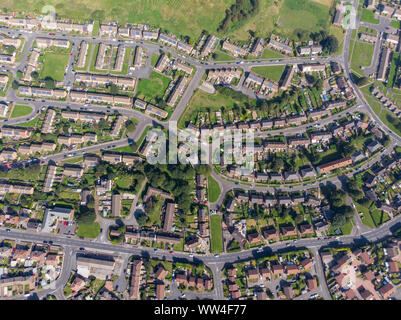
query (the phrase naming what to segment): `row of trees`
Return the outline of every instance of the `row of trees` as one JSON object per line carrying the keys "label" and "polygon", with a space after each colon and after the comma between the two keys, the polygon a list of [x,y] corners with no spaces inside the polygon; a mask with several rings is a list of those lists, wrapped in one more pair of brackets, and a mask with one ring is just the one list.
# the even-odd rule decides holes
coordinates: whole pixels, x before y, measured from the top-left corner
{"label": "row of trees", "polygon": [[228,8],[225,13],[226,13],[225,17],[222,21],[220,25],[217,30],[218,32],[223,31],[221,32],[227,31],[231,23],[235,24],[235,23],[243,21],[253,16],[258,12],[259,4],[259,0],[236,0],[236,3],[231,6],[229,10]]}

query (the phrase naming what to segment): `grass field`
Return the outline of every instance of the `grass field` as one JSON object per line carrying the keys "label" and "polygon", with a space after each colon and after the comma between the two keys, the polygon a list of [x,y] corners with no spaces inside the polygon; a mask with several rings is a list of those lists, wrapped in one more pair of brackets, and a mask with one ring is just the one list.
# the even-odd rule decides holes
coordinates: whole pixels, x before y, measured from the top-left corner
{"label": "grass field", "polygon": [[[204,30],[214,34],[225,16],[225,12],[236,0],[166,0],[162,1],[150,0],[100,0],[96,1],[82,0],[72,0],[67,3],[61,0],[49,0],[45,3],[41,0],[0,0],[0,7],[18,12],[34,12],[40,14],[44,5],[53,5],[59,18],[71,18],[83,21],[97,20],[106,21],[116,21],[120,24],[131,23],[144,23],[160,27],[178,35],[189,36],[193,42]],[[249,38],[249,30],[254,31],[258,36],[265,37],[272,31],[276,33],[292,37],[294,29],[298,28],[310,31],[316,31],[327,28],[330,24],[329,10],[333,0],[283,0],[275,1],[269,0],[260,2],[256,15],[232,24],[225,34],[217,34],[221,36],[226,35],[238,40],[245,40]]]}
{"label": "grass field", "polygon": [[207,93],[201,90],[197,90],[192,97],[185,111],[182,115],[178,122],[178,127],[181,128],[185,127],[187,121],[193,120],[199,112],[212,111],[216,111],[220,110],[223,105],[226,111],[232,109],[235,104],[239,105],[240,102],[228,96],[222,94],[217,91],[213,94]]}
{"label": "grass field", "polygon": [[36,127],[37,124],[39,120],[39,117],[36,117],[31,120],[27,122],[15,124],[16,126],[25,127]]}
{"label": "grass field", "polygon": [[379,20],[374,18],[374,14],[372,10],[370,10],[363,8],[362,11],[361,17],[361,21],[362,21],[374,24],[379,24],[380,21]]}
{"label": "grass field", "polygon": [[400,28],[400,22],[398,21],[392,20],[390,24],[391,27],[398,29]]}
{"label": "grass field", "polygon": [[351,59],[351,69],[357,73],[361,75],[363,75],[363,70],[360,68],[363,67],[370,66],[373,55],[374,50],[374,46],[373,44],[355,41],[354,44],[353,51]]}
{"label": "grass field", "polygon": [[140,79],[138,84],[136,96],[141,99],[145,100],[147,102],[155,103],[157,98],[162,98],[171,80],[167,77],[152,71],[150,79]]}
{"label": "grass field", "polygon": [[285,56],[277,52],[266,48],[263,53],[261,57],[261,58],[266,59],[273,59],[282,58]]}
{"label": "grass field", "polygon": [[43,79],[47,77],[50,77],[57,81],[63,81],[64,77],[65,69],[69,59],[68,54],[54,53],[49,52],[44,54],[43,66],[40,72],[40,78]]}
{"label": "grass field", "polygon": [[285,68],[285,66],[264,66],[262,67],[253,67],[251,70],[256,73],[259,74],[264,77],[277,82],[279,81],[283,72]]}
{"label": "grass field", "polygon": [[215,179],[211,176],[209,176],[208,179],[208,197],[210,202],[216,202],[221,192],[219,185]]}
{"label": "grass field", "polygon": [[95,238],[99,235],[100,231],[100,227],[99,223],[95,222],[93,224],[89,225],[79,224],[78,226],[77,235],[78,237],[91,238]]}
{"label": "grass field", "polygon": [[230,55],[226,54],[222,52],[215,52],[213,55],[213,61],[219,62],[222,61],[233,61],[236,59]]}
{"label": "grass field", "polygon": [[28,106],[20,105],[15,105],[13,109],[13,111],[11,115],[11,118],[15,118],[24,116],[29,114],[32,112],[32,108]]}
{"label": "grass field", "polygon": [[213,253],[221,253],[223,250],[222,228],[221,223],[221,216],[217,215],[211,215],[210,218],[211,238],[211,246],[210,251]]}

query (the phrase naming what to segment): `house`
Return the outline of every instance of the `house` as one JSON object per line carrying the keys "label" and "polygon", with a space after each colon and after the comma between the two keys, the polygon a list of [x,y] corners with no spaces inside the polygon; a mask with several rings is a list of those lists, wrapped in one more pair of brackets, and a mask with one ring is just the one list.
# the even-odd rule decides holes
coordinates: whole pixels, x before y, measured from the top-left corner
{"label": "house", "polygon": [[296,236],[297,234],[297,232],[296,227],[292,226],[284,226],[280,228],[281,230],[281,234],[284,236]]}
{"label": "house", "polygon": [[312,291],[318,288],[317,279],[315,278],[311,278],[313,279],[307,279],[307,286],[310,291]]}
{"label": "house", "polygon": [[243,56],[245,56],[248,52],[248,51],[242,48],[230,43],[230,42],[226,40],[226,41],[223,42],[222,49],[225,50],[229,51],[234,57]]}
{"label": "house", "polygon": [[264,230],[263,231],[263,236],[266,240],[270,241],[269,240],[279,241],[279,234],[278,230],[273,227],[269,227]]}
{"label": "house", "polygon": [[163,225],[163,231],[167,232],[171,232],[174,221],[175,216],[176,206],[174,203],[167,203],[165,211],[165,213]]}
{"label": "house", "polygon": [[252,232],[247,235],[247,239],[250,245],[251,244],[255,244],[260,242],[261,241],[261,237],[259,233],[257,232]]}
{"label": "house", "polygon": [[141,274],[142,260],[138,259],[139,260],[134,260],[132,264],[131,275],[130,283],[129,294],[130,299],[139,299],[139,291],[141,278]]}
{"label": "house", "polygon": [[388,299],[394,292],[395,291],[395,287],[390,283],[387,283],[387,284],[381,287],[378,291],[380,294],[384,299]]}
{"label": "house", "polygon": [[351,164],[352,164],[352,159],[351,157],[348,157],[344,158],[332,161],[328,163],[321,165],[316,168],[319,175],[321,173],[326,173],[339,168],[347,166]]}
{"label": "house", "polygon": [[291,285],[287,285],[283,287],[283,292],[286,298],[289,299],[293,299],[294,297],[294,293]]}
{"label": "house", "polygon": [[314,233],[313,226],[309,224],[301,224],[303,225],[299,225],[299,231],[301,235],[305,235],[312,234]]}
{"label": "house", "polygon": [[115,217],[120,217],[121,215],[121,206],[122,196],[119,194],[113,194],[111,200],[112,198],[112,216]]}

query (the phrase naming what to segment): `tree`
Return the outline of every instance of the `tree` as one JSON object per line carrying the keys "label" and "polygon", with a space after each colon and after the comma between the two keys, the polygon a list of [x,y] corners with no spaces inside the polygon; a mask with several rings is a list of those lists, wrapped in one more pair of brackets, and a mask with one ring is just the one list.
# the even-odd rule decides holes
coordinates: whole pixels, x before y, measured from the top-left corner
{"label": "tree", "polygon": [[85,206],[80,206],[79,208],[79,212],[77,218],[78,225],[79,224],[89,225],[93,224],[96,218],[96,215],[94,211]]}
{"label": "tree", "polygon": [[331,36],[329,36],[323,40],[322,40],[320,44],[322,45],[324,51],[325,51],[329,54],[335,53],[338,50],[339,46],[337,38],[334,38],[336,37],[329,35]]}
{"label": "tree", "polygon": [[31,77],[35,80],[37,81],[39,78],[39,73],[37,71],[33,71],[32,73],[31,71]]}
{"label": "tree", "polygon": [[345,216],[337,213],[334,217],[332,223],[333,227],[338,228],[339,228],[343,227],[346,223],[347,222]]}
{"label": "tree", "polygon": [[110,93],[114,95],[118,95],[119,94],[119,90],[118,86],[113,83],[114,84],[111,84],[109,88],[110,88]]}
{"label": "tree", "polygon": [[15,79],[12,83],[12,89],[17,90],[19,88],[19,84]]}
{"label": "tree", "polygon": [[361,77],[356,80],[356,84],[359,86],[363,86],[368,84],[370,80],[369,79],[368,77]]}
{"label": "tree", "polygon": [[45,83],[45,87],[48,89],[54,89],[56,86],[56,82],[53,78],[49,77],[47,77],[44,79]]}

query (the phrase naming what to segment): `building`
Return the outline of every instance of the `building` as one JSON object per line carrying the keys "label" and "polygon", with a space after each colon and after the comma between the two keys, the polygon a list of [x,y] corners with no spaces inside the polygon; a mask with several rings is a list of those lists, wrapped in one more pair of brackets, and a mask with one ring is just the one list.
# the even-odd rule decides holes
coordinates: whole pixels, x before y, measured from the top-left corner
{"label": "building", "polygon": [[201,52],[200,50],[200,55],[201,57],[205,57],[209,55],[212,51],[218,39],[215,36],[211,35],[210,34],[205,42],[205,43],[202,47]]}
{"label": "building", "polygon": [[89,47],[87,42],[86,41],[82,41],[81,45],[80,50],[77,61],[77,67],[79,68],[83,68],[85,67],[88,51],[88,47]]}
{"label": "building", "polygon": [[48,98],[53,99],[62,99],[66,98],[67,94],[68,93],[64,90],[54,89],[55,90],[49,89],[36,87],[20,86],[18,89],[18,94],[25,96],[40,97]]}
{"label": "building", "polygon": [[163,231],[166,232],[171,232],[172,230],[173,225],[175,216],[176,206],[174,203],[167,203],[165,211],[163,226]]}
{"label": "building", "polygon": [[60,39],[42,38],[38,37],[37,39],[36,37],[36,45],[37,47],[42,49],[44,48],[48,48],[53,46],[55,47],[59,47],[63,48],[68,49],[70,45],[70,42],[67,40]]}
{"label": "building", "polygon": [[45,210],[45,212],[42,224],[42,232],[50,233],[51,232],[54,225],[55,220],[58,220],[73,221],[74,211],[75,210],[66,208],[59,207],[55,207],[51,209],[50,208]]}
{"label": "building", "polygon": [[222,49],[225,50],[226,50],[231,53],[234,57],[243,56],[247,55],[248,51],[231,43],[227,40],[223,42]]}
{"label": "building", "polygon": [[387,72],[390,60],[391,52],[391,50],[385,47],[382,50],[376,79],[379,81],[386,81],[387,77]]}
{"label": "building", "polygon": [[128,96],[111,95],[107,94],[100,93],[96,93],[77,91],[72,90],[71,92],[70,90],[70,97],[73,101],[80,102],[98,103],[107,104],[117,105],[130,106],[132,105],[132,98]]}
{"label": "building", "polygon": [[85,256],[77,256],[77,273],[86,278],[93,276],[99,279],[104,280],[113,274],[116,263],[113,257],[109,256],[100,256],[89,255]]}
{"label": "building", "polygon": [[316,168],[319,175],[321,173],[326,173],[339,168],[347,166],[351,164],[352,164],[352,159],[351,157],[347,157],[345,158],[339,159],[319,166]]}
{"label": "building", "polygon": [[290,55],[294,52],[293,51],[292,47],[289,46],[279,41],[278,41],[271,39],[270,39],[267,46],[273,49],[279,51],[288,55]]}

